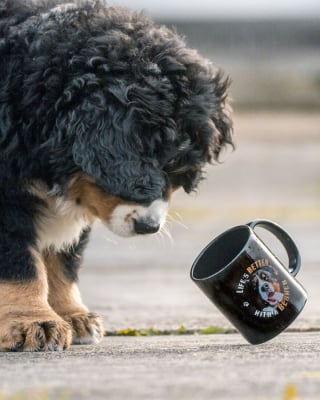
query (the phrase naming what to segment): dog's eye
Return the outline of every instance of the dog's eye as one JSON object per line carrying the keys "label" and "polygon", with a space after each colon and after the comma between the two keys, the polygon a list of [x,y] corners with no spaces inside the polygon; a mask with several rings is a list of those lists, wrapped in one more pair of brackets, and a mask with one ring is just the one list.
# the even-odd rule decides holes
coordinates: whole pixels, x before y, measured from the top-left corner
{"label": "dog's eye", "polygon": [[268,281],[266,280],[268,280],[268,276],[264,273],[261,274],[261,279]]}

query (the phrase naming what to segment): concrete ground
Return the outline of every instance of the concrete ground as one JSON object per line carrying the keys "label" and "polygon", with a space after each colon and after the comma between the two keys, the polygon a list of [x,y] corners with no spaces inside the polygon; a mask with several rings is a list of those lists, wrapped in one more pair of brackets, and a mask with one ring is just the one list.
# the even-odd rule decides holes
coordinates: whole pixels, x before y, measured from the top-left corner
{"label": "concrete ground", "polygon": [[[161,333],[173,331],[177,334],[141,337],[123,336],[109,336],[98,346],[73,346],[71,350],[63,353],[0,353],[0,399],[8,399],[16,393],[15,399],[184,399],[242,399],[263,400],[320,399],[320,300],[319,293],[320,271],[319,237],[320,227],[320,116],[307,114],[279,114],[261,113],[236,115],[237,151],[225,153],[223,164],[209,168],[206,182],[202,183],[199,193],[190,197],[178,192],[173,198],[168,227],[173,239],[166,235],[126,240],[114,236],[99,224],[94,231],[84,262],[80,283],[83,299],[92,311],[100,313],[104,318],[106,331],[111,334],[127,329],[154,329]],[[271,219],[282,225],[294,238],[301,252],[303,266],[297,277],[309,294],[308,302],[302,313],[287,331],[266,344],[255,346],[250,345],[237,333],[208,335],[192,334],[182,336],[183,331],[194,332],[212,326],[231,329],[231,325],[188,278],[191,264],[201,249],[219,233],[234,225],[245,223],[258,217]],[[286,257],[280,245],[270,236],[259,230],[259,233],[285,263]]]}
{"label": "concrete ground", "polygon": [[[72,399],[76,400],[97,399],[158,399],[205,400],[209,399],[278,400],[308,399],[320,400],[320,376],[319,353],[320,337],[318,333],[284,333],[269,343],[258,346],[250,346],[237,334],[200,336],[196,335],[140,337],[116,337],[108,338],[99,346],[83,346],[73,347],[68,353],[26,353],[2,355],[1,374],[3,389],[11,392],[13,387],[23,390],[24,398],[37,399]],[[49,389],[49,396],[44,398],[45,388]],[[32,388],[28,393],[25,387]]]}

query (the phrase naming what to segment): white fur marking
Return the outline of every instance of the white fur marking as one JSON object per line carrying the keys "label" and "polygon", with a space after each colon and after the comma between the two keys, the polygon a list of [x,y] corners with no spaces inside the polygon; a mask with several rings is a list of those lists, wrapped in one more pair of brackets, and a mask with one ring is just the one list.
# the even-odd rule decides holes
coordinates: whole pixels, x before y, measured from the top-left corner
{"label": "white fur marking", "polygon": [[90,336],[86,336],[74,338],[73,337],[72,344],[97,344],[101,341],[101,337],[99,329],[96,327],[91,326],[90,328],[92,329],[92,335]]}
{"label": "white fur marking", "polygon": [[52,247],[56,250],[68,247],[78,241],[83,230],[91,223],[82,208],[71,201],[66,200],[62,197],[58,197],[52,203],[46,211],[45,214],[40,216],[37,221],[37,228],[38,246],[41,251],[47,248]]}
{"label": "white fur marking", "polygon": [[120,236],[127,237],[135,235],[134,226],[134,219],[138,220],[141,219],[147,219],[153,222],[157,225],[160,225],[160,229],[162,228],[165,222],[168,208],[168,203],[162,200],[156,200],[147,207],[136,205],[128,206],[130,205],[120,205],[116,207],[110,217],[110,221],[107,225],[111,231]]}

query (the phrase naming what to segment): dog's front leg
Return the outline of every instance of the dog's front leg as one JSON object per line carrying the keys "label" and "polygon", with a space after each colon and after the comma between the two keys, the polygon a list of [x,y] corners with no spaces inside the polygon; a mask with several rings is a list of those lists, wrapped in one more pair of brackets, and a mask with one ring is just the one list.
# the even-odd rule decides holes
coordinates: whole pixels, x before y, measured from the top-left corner
{"label": "dog's front leg", "polygon": [[78,244],[73,246],[66,250],[56,252],[52,250],[48,250],[44,255],[46,265],[48,273],[49,291],[48,299],[51,306],[62,318],[72,325],[72,344],[86,344],[99,342],[104,337],[104,331],[101,318],[96,314],[89,312],[87,308],[82,302],[79,290],[77,285],[78,275],[78,271],[89,231],[84,231]]}
{"label": "dog's front leg", "polygon": [[[55,313],[47,302],[48,290],[46,271],[42,258],[33,247],[25,248],[25,241],[21,236],[14,238],[13,233],[3,232],[0,243],[1,258],[0,267],[0,351],[31,351],[60,350],[68,348],[71,342],[71,326]],[[3,268],[6,262],[8,267]]]}

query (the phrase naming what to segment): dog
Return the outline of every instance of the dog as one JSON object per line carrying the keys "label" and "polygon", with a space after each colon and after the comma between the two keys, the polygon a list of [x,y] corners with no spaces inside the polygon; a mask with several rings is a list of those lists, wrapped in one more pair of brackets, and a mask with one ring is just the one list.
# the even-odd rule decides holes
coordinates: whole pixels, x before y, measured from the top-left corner
{"label": "dog", "polygon": [[228,96],[229,78],[218,68],[186,45],[185,41],[174,30],[156,24],[146,16],[120,7],[105,5],[102,0],[64,3],[54,0],[0,0],[0,229],[0,351],[53,351],[67,349],[71,344],[97,343],[104,335],[101,318],[88,310],[82,302],[77,284],[82,255],[88,241],[91,227],[95,220],[100,220],[113,232],[124,237],[157,233],[164,224],[171,196],[180,187],[188,194],[196,189],[202,178],[205,165],[218,159],[222,148],[233,143],[233,132]]}
{"label": "dog", "polygon": [[263,305],[262,307],[262,311],[273,311],[281,302],[284,296],[282,292],[278,281],[271,269],[262,268],[257,271],[252,275],[254,286]]}

